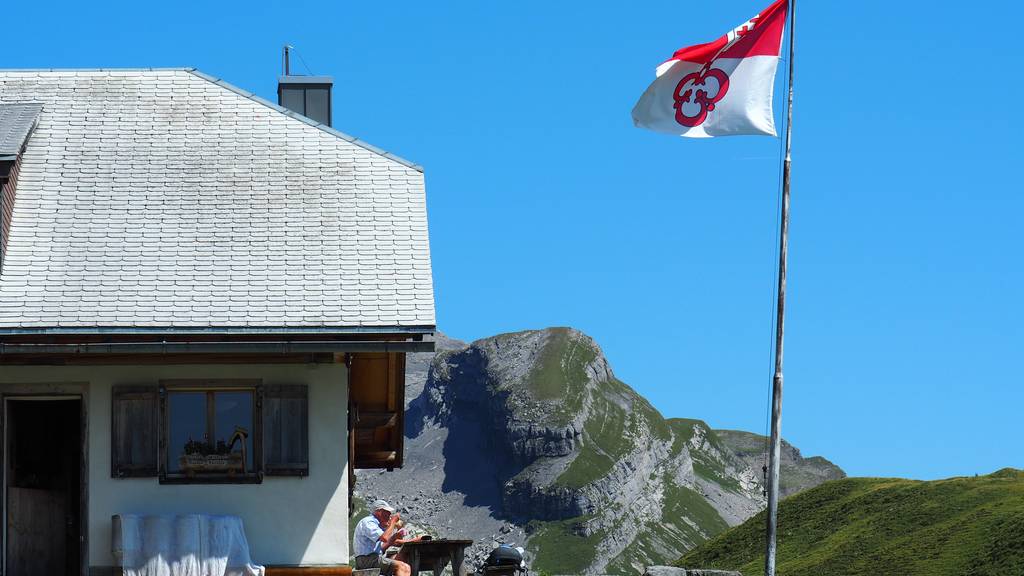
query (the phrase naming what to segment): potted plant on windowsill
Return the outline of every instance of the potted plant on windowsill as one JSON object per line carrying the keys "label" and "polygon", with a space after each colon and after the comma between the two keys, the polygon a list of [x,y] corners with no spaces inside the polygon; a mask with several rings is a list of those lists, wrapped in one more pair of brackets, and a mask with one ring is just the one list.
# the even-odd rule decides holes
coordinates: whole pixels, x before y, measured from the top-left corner
{"label": "potted plant on windowsill", "polygon": [[[211,442],[190,440],[185,444],[183,453],[179,458],[179,467],[187,475],[218,473],[233,474],[237,473],[246,474],[246,440],[248,436],[248,430],[236,426],[229,443],[219,440],[214,446]],[[236,443],[240,443],[240,449],[236,452],[234,448]]]}

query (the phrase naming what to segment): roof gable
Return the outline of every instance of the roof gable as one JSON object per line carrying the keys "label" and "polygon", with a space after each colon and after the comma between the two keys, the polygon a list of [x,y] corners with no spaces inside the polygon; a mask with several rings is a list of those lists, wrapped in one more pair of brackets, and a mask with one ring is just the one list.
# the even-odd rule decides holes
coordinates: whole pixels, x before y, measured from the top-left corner
{"label": "roof gable", "polygon": [[6,261],[0,274],[0,329],[71,328],[314,327],[335,328],[434,326],[434,309],[423,178],[419,167],[200,73],[182,70],[0,71],[0,102],[41,102],[38,126],[23,152]]}
{"label": "roof gable", "polygon": [[318,122],[279,105],[273,103],[250,92],[235,86],[225,81],[192,68],[185,68],[184,70],[224,88],[302,122],[308,124],[335,136],[412,168],[423,173],[422,166],[400,157],[325,124]]}

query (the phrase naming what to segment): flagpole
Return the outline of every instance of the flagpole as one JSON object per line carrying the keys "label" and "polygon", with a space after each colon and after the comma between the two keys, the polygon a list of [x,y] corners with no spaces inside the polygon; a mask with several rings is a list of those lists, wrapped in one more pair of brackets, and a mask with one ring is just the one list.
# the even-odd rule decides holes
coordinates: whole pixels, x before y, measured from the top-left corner
{"label": "flagpole", "polygon": [[771,427],[768,481],[768,495],[765,576],[774,576],[776,567],[776,537],[780,468],[781,436],[781,415],[783,384],[783,347],[785,298],[787,263],[790,195],[791,153],[795,42],[795,8],[796,0],[789,0],[789,16],[790,40],[788,64],[789,71],[787,117],[785,139],[785,151],[782,186],[779,263],[778,275],[775,354],[775,359],[772,392]]}

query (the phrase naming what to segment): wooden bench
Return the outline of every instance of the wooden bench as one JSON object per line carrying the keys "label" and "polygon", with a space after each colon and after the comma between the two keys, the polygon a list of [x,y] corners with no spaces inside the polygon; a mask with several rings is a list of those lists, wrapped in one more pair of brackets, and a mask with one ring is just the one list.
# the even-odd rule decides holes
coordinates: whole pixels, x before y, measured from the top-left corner
{"label": "wooden bench", "polygon": [[341,566],[306,567],[284,566],[266,566],[265,571],[266,576],[351,576],[355,573],[350,566],[341,565]]}

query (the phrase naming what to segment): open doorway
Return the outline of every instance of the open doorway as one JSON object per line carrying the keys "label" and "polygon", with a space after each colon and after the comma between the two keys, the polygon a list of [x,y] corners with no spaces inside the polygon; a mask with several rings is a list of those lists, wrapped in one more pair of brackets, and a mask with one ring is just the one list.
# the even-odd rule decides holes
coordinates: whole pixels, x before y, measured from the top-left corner
{"label": "open doorway", "polygon": [[69,576],[81,574],[82,536],[82,404],[80,398],[8,398],[5,403],[4,474],[5,499],[5,576],[65,575]]}

